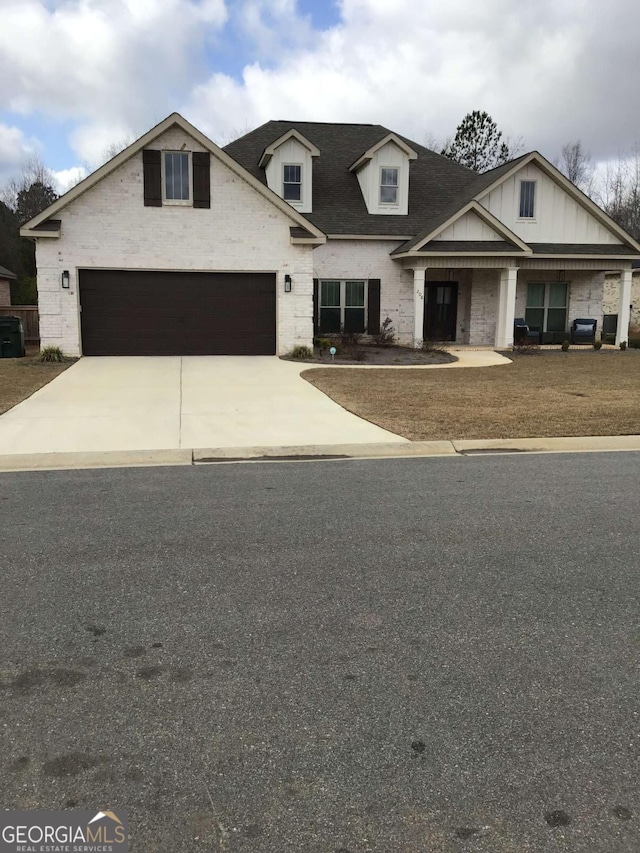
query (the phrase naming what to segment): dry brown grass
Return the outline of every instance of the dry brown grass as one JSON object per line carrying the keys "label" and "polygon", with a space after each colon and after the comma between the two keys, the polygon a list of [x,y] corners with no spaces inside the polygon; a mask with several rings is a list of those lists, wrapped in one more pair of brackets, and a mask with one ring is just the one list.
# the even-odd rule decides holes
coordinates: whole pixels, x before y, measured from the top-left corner
{"label": "dry brown grass", "polygon": [[59,364],[38,362],[34,356],[20,359],[0,359],[0,415],[31,395],[69,367],[72,362]]}
{"label": "dry brown grass", "polygon": [[395,370],[321,369],[305,371],[302,376],[348,410],[386,429],[412,440],[511,438],[556,436],[640,434],[640,351],[589,351],[549,352],[513,356],[513,364],[486,368],[415,370]]}

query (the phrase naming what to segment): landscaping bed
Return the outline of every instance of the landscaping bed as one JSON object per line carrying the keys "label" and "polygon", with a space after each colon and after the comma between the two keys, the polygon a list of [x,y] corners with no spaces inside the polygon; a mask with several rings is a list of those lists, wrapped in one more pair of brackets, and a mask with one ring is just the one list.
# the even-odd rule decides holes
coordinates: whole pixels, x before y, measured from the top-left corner
{"label": "landscaping bed", "polygon": [[396,345],[382,346],[371,344],[340,345],[336,343],[337,354],[332,358],[328,348],[313,347],[313,356],[309,355],[300,357],[293,355],[282,356],[287,360],[292,360],[313,364],[338,364],[345,365],[362,364],[383,366],[388,365],[402,366],[407,365],[443,364],[456,361],[455,357],[444,350],[436,348],[429,350],[411,348]]}
{"label": "landscaping bed", "polygon": [[18,359],[0,359],[0,414],[6,412],[41,388],[69,367],[76,360],[71,360],[61,363],[43,363],[35,356]]}
{"label": "landscaping bed", "polygon": [[309,370],[302,373],[303,377],[349,411],[386,429],[412,440],[442,440],[594,435],[640,434],[640,350],[584,350],[538,351],[533,354],[510,353],[513,364],[495,367],[421,371],[417,370]]}

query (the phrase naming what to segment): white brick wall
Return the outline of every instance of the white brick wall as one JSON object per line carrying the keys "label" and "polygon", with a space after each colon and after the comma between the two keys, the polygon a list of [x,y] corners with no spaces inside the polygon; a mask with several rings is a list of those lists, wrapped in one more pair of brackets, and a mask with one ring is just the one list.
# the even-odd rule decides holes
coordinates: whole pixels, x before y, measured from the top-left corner
{"label": "white brick wall", "polygon": [[390,317],[399,342],[406,344],[411,344],[413,332],[413,273],[409,270],[404,270],[399,262],[391,259],[390,254],[402,241],[376,240],[333,240],[315,249],[312,258],[315,278],[360,278],[364,279],[375,278],[381,280],[381,305],[380,312],[381,322]]}
{"label": "white brick wall", "polygon": [[[311,246],[291,245],[289,228],[296,224],[212,155],[211,160],[211,209],[197,209],[183,206],[143,207],[142,153],[139,153],[61,211],[62,228],[60,239],[40,238],[37,243],[38,286],[42,345],[58,345],[69,355],[80,355],[79,307],[77,285],[77,270],[83,268],[225,271],[260,271],[277,273],[277,340],[279,354],[287,351],[296,344],[310,345],[312,340],[312,250]],[[153,143],[152,148],[202,150],[192,138],[177,128],[173,128]],[[70,290],[61,290],[61,272],[66,269],[71,273]],[[284,293],[283,282],[286,272],[293,277],[292,293]]]}
{"label": "white brick wall", "polygon": [[[606,276],[604,286],[604,314],[618,314],[618,309],[620,286],[620,274]],[[636,270],[632,276],[631,297],[630,327],[640,327],[640,270]]]}

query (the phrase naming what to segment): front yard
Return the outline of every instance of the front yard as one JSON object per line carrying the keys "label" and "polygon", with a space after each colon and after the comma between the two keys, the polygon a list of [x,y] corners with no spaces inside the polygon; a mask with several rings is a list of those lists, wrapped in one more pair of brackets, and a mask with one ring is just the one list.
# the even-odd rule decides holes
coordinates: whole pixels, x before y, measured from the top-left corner
{"label": "front yard", "polygon": [[386,429],[412,440],[440,440],[558,436],[640,434],[640,350],[597,352],[589,349],[564,353],[555,351],[511,356],[514,364],[487,368],[404,370],[315,369],[303,372],[303,377],[349,411]]}
{"label": "front yard", "polygon": [[0,414],[5,412],[31,395],[65,370],[71,365],[72,361],[61,363],[40,363],[35,356],[19,359],[0,359]]}

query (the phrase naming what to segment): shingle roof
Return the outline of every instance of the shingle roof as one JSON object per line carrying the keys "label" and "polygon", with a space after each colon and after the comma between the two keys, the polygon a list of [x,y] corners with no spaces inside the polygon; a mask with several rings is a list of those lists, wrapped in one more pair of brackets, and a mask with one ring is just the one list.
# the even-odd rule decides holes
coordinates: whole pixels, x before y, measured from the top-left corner
{"label": "shingle roof", "polygon": [[0,278],[7,279],[16,279],[17,277],[13,272],[2,266],[0,266]]}
{"label": "shingle roof", "polygon": [[541,243],[528,243],[535,254],[561,254],[565,255],[578,254],[615,255],[633,255],[638,254],[633,249],[626,245],[606,244],[563,244]]}
{"label": "shingle roof", "polygon": [[404,237],[423,232],[430,222],[439,220],[443,212],[450,209],[454,200],[462,197],[462,202],[456,204],[453,213],[467,199],[467,190],[479,177],[476,173],[397,134],[418,153],[418,158],[411,162],[409,212],[407,216],[387,215],[370,215],[367,210],[356,174],[349,171],[349,166],[378,141],[393,131],[380,125],[271,121],[224,147],[225,151],[262,182],[266,183],[265,171],[257,166],[262,153],[269,144],[294,127],[320,150],[320,155],[313,161],[313,212],[304,215],[326,234],[383,235]]}
{"label": "shingle roof", "polygon": [[477,253],[477,254],[502,252],[513,253],[515,252],[524,254],[525,250],[511,242],[498,240],[494,241],[431,241],[418,251],[425,253],[436,253],[444,252],[449,253],[454,252]]}

